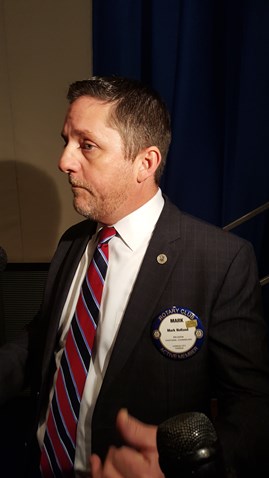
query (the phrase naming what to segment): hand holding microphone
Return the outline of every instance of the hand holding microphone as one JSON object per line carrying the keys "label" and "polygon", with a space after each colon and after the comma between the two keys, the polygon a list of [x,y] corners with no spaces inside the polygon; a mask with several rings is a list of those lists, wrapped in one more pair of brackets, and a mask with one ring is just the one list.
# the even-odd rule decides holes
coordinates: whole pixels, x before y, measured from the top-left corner
{"label": "hand holding microphone", "polygon": [[110,447],[104,465],[96,454],[91,457],[92,478],[111,478],[115,476],[125,478],[164,478],[211,478],[226,478],[225,469],[217,436],[212,423],[204,414],[196,412],[180,414],[165,421],[158,427],[147,425],[132,417],[125,410],[121,410],[117,417],[117,427],[126,445],[120,448]]}

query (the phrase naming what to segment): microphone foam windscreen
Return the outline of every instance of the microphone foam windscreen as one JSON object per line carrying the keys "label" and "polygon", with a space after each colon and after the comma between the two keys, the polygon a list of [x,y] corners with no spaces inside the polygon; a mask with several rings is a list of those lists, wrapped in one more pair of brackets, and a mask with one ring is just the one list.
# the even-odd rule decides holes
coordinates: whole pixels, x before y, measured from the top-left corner
{"label": "microphone foam windscreen", "polygon": [[192,454],[201,449],[213,447],[217,444],[217,436],[213,425],[205,414],[198,412],[193,412],[189,413],[183,413],[167,420],[158,427],[157,434],[157,446],[160,457],[165,457],[165,459],[176,459],[178,462],[180,459],[184,459],[190,454]]}

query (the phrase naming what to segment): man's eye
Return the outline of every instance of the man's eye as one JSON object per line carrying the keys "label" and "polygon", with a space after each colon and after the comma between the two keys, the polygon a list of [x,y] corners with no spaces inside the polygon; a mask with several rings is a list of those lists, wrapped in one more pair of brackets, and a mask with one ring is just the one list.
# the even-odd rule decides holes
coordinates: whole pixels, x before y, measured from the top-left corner
{"label": "man's eye", "polygon": [[91,150],[93,147],[93,145],[89,143],[82,143],[81,148],[85,150]]}

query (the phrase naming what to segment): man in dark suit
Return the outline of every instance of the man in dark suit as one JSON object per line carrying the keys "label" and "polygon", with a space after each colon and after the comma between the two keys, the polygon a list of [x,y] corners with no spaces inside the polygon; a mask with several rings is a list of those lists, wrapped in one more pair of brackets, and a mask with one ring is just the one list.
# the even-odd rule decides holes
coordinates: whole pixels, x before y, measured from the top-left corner
{"label": "man in dark suit", "polygon": [[[80,404],[73,463],[74,476],[90,476],[90,454],[93,478],[163,476],[159,468],[156,444],[156,426],[168,418],[183,412],[200,411],[213,420],[222,446],[226,467],[242,477],[268,466],[266,450],[269,436],[269,368],[267,326],[262,315],[260,290],[254,253],[249,243],[178,210],[161,192],[158,186],[170,141],[170,121],[167,109],[157,94],[135,81],[115,77],[84,80],[71,84],[68,95],[70,103],[62,133],[66,145],[58,166],[68,175],[74,197],[74,208],[88,219],[70,228],[63,236],[51,264],[42,306],[39,314],[17,341],[2,348],[0,352],[1,402],[30,382],[37,409],[34,434],[37,438],[38,460],[43,453],[48,467],[55,460],[58,471],[44,476],[70,476],[46,444],[51,403],[55,394],[57,378],[82,282],[93,255],[100,229],[114,226],[116,235],[109,241],[109,263],[105,280],[93,352]],[[212,398],[217,399],[217,413],[212,414]],[[66,450],[63,446],[60,453],[65,457]]]}

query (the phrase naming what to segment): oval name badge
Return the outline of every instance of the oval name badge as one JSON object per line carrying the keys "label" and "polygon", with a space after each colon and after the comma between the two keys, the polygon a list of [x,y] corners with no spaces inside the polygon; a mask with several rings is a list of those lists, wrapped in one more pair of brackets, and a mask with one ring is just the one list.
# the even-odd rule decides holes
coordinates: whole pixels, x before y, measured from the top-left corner
{"label": "oval name badge", "polygon": [[179,360],[189,358],[199,351],[204,339],[204,330],[201,322],[198,316],[188,309],[176,306],[172,306],[159,314],[153,321],[151,331],[152,338],[155,345],[163,355],[172,359]]}

